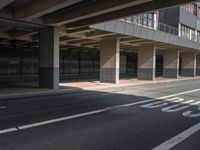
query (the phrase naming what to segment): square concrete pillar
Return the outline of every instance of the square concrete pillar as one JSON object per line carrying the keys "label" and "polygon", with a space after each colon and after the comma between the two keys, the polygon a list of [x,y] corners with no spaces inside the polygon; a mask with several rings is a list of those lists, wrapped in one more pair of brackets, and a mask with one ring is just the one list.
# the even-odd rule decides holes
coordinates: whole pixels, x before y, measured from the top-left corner
{"label": "square concrete pillar", "polygon": [[196,71],[196,75],[199,76],[200,76],[200,55],[199,53],[196,57],[196,69],[197,67]]}
{"label": "square concrete pillar", "polygon": [[179,59],[180,55],[179,50],[173,49],[175,50],[168,50],[164,51],[164,64],[163,73],[163,77],[172,78],[178,78],[179,76],[179,61],[180,61]]}
{"label": "square concrete pillar", "polygon": [[182,63],[181,76],[195,77],[196,75],[196,53],[194,52],[189,52],[185,53],[182,53],[181,57],[182,59]]}
{"label": "square concrete pillar", "polygon": [[119,84],[119,75],[120,51],[120,43],[118,39],[114,38],[115,39],[106,39],[102,41],[101,40],[100,47],[100,82],[111,83]]}
{"label": "square concrete pillar", "polygon": [[54,27],[51,27],[43,29],[40,32],[40,59],[39,78],[39,87],[44,88],[58,89],[59,87],[59,38],[58,29]]}
{"label": "square concrete pillar", "polygon": [[138,75],[137,75],[139,80],[153,80],[154,82],[155,78],[155,74],[156,58],[156,49],[154,45],[152,44],[150,45],[145,45],[139,48],[138,55]]}

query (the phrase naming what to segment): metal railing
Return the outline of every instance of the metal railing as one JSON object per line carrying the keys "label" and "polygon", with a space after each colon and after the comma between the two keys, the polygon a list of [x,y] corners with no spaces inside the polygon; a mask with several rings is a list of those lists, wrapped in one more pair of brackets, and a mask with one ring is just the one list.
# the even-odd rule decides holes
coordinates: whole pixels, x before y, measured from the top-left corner
{"label": "metal railing", "polygon": [[168,25],[160,22],[158,21],[154,21],[153,19],[149,19],[144,17],[140,17],[134,16],[133,17],[125,18],[120,19],[121,21],[131,24],[154,30],[160,31],[166,33],[175,35],[179,37],[193,41],[195,41],[200,42],[200,33],[198,36],[197,33],[194,33],[194,34],[190,32],[185,31],[181,31],[181,29],[178,29],[174,27]]}

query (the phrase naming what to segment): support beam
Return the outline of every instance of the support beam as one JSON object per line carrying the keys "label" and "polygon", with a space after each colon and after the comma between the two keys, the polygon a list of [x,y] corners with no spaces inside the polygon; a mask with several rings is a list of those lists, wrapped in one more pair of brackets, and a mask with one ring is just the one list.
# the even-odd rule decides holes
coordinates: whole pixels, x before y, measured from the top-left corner
{"label": "support beam", "polygon": [[113,35],[117,33],[108,32],[106,31],[96,30],[98,31],[93,31],[89,33],[86,33],[86,37],[93,38],[101,37],[106,36]]}
{"label": "support beam", "polygon": [[82,27],[73,29],[68,30],[70,29],[67,30],[67,34],[78,34],[88,32],[96,30],[92,28],[91,28],[87,26],[86,27]]}
{"label": "support beam", "polygon": [[181,72],[181,76],[195,77],[196,75],[196,52],[185,52],[187,53],[182,53],[181,57],[182,59],[182,63],[181,61],[182,67]]}
{"label": "support beam", "polygon": [[[32,19],[40,17],[47,14],[58,10],[72,5],[78,3],[82,1],[83,0],[32,0],[32,1],[24,6],[19,7],[15,9],[15,18],[25,20],[32,20]],[[3,0],[6,1],[8,0]]]}
{"label": "support beam", "polygon": [[40,60],[39,79],[39,86],[42,88],[47,88],[58,89],[59,87],[59,36],[58,29],[54,27],[50,27],[48,28],[42,29],[40,32]]}
{"label": "support beam", "polygon": [[50,15],[45,16],[45,23],[50,24],[55,24],[59,25],[69,23],[96,16],[101,15],[107,13],[116,11],[120,9],[124,9],[128,7],[135,6],[140,4],[145,3],[152,1],[152,0],[123,0],[118,1],[110,0],[97,0],[93,1],[86,1],[84,2],[80,5],[73,7],[75,8],[69,9],[61,10],[57,12],[49,14]]}
{"label": "support beam", "polygon": [[64,37],[60,37],[60,42],[64,42],[73,41],[77,39],[75,38],[70,37],[66,36],[62,36]]}
{"label": "support beam", "polygon": [[88,39],[78,39],[76,40],[75,40],[67,42],[67,43],[71,45],[72,44],[80,44],[87,43],[96,42],[96,40]]}
{"label": "support beam", "polygon": [[118,39],[106,39],[102,41],[101,40],[100,47],[100,82],[113,83],[118,84],[119,82],[119,76],[120,52],[120,43]]}
{"label": "support beam", "polygon": [[[82,26],[95,24],[103,22],[110,20],[113,20],[119,18],[124,18],[124,17],[133,15],[145,12],[153,11],[179,5],[187,3],[197,2],[194,0],[176,0],[172,1],[162,0],[151,0],[151,1],[143,3],[139,5],[128,5],[130,6],[123,9],[118,9],[118,10],[107,13],[101,14],[96,15],[92,17],[91,16],[87,18],[83,19],[84,18],[79,18],[79,20],[75,21],[75,18],[73,21],[72,19],[65,22],[61,22],[67,19],[58,20],[60,19],[55,20],[54,21],[53,16],[49,17],[46,18],[48,24],[65,23],[66,25],[64,26],[69,27],[77,27]],[[60,16],[64,16],[66,14],[60,14],[56,17]],[[96,6],[98,5],[93,5]],[[81,9],[80,7],[79,9]]]}
{"label": "support beam", "polygon": [[21,29],[13,28],[15,29],[10,30],[9,33],[12,38],[18,38],[27,36],[31,36],[36,34],[39,32],[31,30]]}
{"label": "support beam", "polygon": [[179,60],[180,62],[179,58],[180,58],[179,54],[179,50],[175,49],[171,50],[168,50],[164,51],[164,62],[163,77],[170,78],[178,78],[179,76]]}
{"label": "support beam", "polygon": [[141,80],[153,80],[154,82],[155,78],[155,74],[156,58],[156,49],[154,45],[152,44],[150,45],[145,45],[140,47],[138,53],[138,79]]}
{"label": "support beam", "polygon": [[11,3],[15,1],[16,0],[0,0],[0,9],[4,8],[5,7]]}

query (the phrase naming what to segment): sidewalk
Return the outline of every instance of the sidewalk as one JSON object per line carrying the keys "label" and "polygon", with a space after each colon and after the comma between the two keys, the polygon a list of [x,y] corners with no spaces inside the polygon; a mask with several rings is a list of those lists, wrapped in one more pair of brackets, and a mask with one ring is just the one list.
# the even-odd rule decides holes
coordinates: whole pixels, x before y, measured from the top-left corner
{"label": "sidewalk", "polygon": [[148,84],[165,83],[188,80],[200,79],[200,77],[180,77],[179,79],[165,78],[159,77],[161,78],[156,78],[156,80],[154,81],[139,80],[135,79],[120,80],[120,83],[118,84],[105,83],[101,83],[98,81],[86,82],[82,82],[60,83],[60,86],[65,87],[65,86],[79,88],[85,90],[97,90],[109,88],[115,88],[129,86],[143,85]]}
{"label": "sidewalk", "polygon": [[194,77],[196,78],[190,77],[182,77],[178,79],[164,78],[157,78],[156,81],[148,81],[133,79],[128,79],[120,80],[120,83],[118,84],[105,83],[101,83],[98,81],[94,81],[78,82],[74,82],[60,83],[60,89],[56,90],[49,89],[35,88],[37,87],[31,88],[21,88],[23,87],[15,88],[10,88],[0,89],[0,99],[9,98],[13,98],[30,96],[34,96],[52,94],[56,94],[63,93],[67,94],[85,91],[88,90],[100,90],[110,88],[117,88],[129,86],[143,85],[148,84],[167,83],[172,82],[188,80],[200,79],[200,77]]}

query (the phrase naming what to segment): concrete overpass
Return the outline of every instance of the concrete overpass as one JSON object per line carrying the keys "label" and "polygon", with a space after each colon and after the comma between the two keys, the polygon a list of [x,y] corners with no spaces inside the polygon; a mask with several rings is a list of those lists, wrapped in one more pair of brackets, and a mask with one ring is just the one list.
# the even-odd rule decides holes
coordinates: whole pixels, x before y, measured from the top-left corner
{"label": "concrete overpass", "polygon": [[1,19],[14,19],[16,22],[21,20],[26,21],[32,23],[39,23],[45,25],[67,25],[71,24],[73,28],[75,26],[72,24],[83,25],[87,25],[101,22],[132,15],[144,12],[156,10],[170,7],[190,2],[194,2],[196,0],[178,0],[174,1],[158,0],[128,0],[118,1],[112,0],[108,1],[104,0],[50,0],[46,1],[34,0],[36,1],[30,0],[2,0],[0,3],[0,8],[1,10],[0,15]]}
{"label": "concrete overpass", "polygon": [[[166,8],[191,2],[196,0],[178,0],[174,1],[158,0],[125,0],[121,1],[111,0],[110,1],[104,0],[50,0],[46,1],[36,0],[1,0],[0,5],[0,44],[23,45],[40,46],[40,87],[58,88],[59,76],[59,43],[62,47],[69,45],[76,45],[77,43],[86,44],[89,39],[94,43],[104,39],[98,39],[97,37],[102,34],[102,31],[96,31],[83,36],[80,34],[74,34],[82,32],[86,30],[91,31],[95,30],[88,27],[89,25],[111,20],[136,14],[144,12]],[[105,35],[110,35],[115,34],[104,31]],[[73,36],[69,36],[72,32]],[[128,45],[126,41],[124,45]]]}

